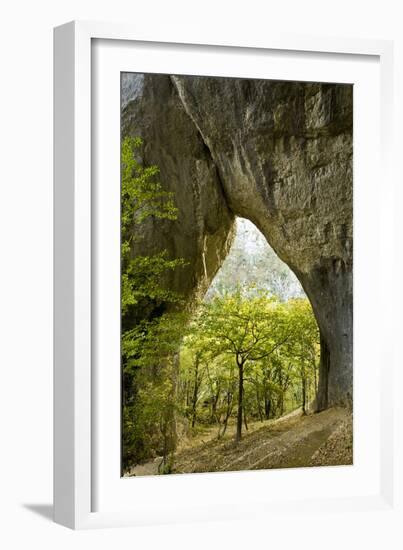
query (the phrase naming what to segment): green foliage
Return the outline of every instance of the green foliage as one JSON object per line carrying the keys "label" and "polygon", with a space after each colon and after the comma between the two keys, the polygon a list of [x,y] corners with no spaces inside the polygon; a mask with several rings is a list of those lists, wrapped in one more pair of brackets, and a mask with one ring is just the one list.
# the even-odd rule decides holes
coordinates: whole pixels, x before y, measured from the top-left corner
{"label": "green foliage", "polygon": [[161,276],[167,271],[172,270],[185,265],[184,260],[180,259],[171,260],[167,258],[167,253],[165,250],[152,256],[137,256],[133,258],[124,258],[122,253],[121,300],[122,315],[125,315],[129,310],[131,306],[135,306],[143,299],[151,300],[157,303],[166,302],[180,302],[180,297],[177,293],[167,290],[161,286]]}
{"label": "green foliage", "polygon": [[129,312],[130,308],[137,305],[143,299],[158,302],[175,302],[180,300],[178,294],[167,290],[161,287],[161,277],[165,272],[173,270],[186,264],[183,259],[168,259],[166,249],[152,256],[145,256],[137,255],[132,258],[132,245],[137,237],[136,232],[144,221],[151,217],[159,219],[175,220],[177,216],[177,208],[175,207],[172,193],[164,190],[161,185],[156,179],[159,174],[159,170],[157,166],[144,167],[136,158],[142,148],[142,139],[128,137],[123,140],[121,153],[122,165],[121,193],[121,308],[123,317]]}
{"label": "green foliage", "polygon": [[156,165],[145,167],[135,158],[140,153],[143,142],[140,138],[127,137],[122,141],[121,156],[122,167],[121,180],[121,207],[122,211],[121,222],[121,227],[122,235],[126,238],[131,235],[133,223],[139,224],[147,218],[151,216],[162,219],[168,219],[175,220],[177,217],[177,209],[175,206],[172,193],[164,190],[161,185],[156,179],[159,174],[159,169]]}
{"label": "green foliage", "polygon": [[[169,454],[175,446],[174,416],[175,412],[174,395],[175,391],[173,358],[179,346],[178,335],[183,324],[183,314],[167,314],[155,319],[144,319],[142,312],[151,311],[165,304],[181,304],[181,295],[166,288],[161,282],[165,274],[185,265],[184,259],[178,258],[170,259],[166,250],[147,256],[132,253],[133,247],[140,239],[142,225],[150,218],[176,220],[177,214],[173,194],[163,189],[158,180],[159,170],[156,166],[144,167],[138,160],[142,146],[141,138],[130,138],[123,139],[121,154],[122,169],[121,186],[121,303],[122,325],[121,350],[122,354],[123,398],[122,431],[124,468],[159,453],[164,457],[164,470],[169,469]],[[143,319],[138,322],[139,314]]]}
{"label": "green foliage", "polygon": [[[281,415],[300,405],[305,412],[308,402],[314,398],[317,390],[317,372],[319,360],[319,336],[316,322],[309,301],[301,298],[282,302],[277,297],[261,291],[256,293],[249,289],[238,290],[234,293],[219,295],[202,304],[192,326],[192,336],[186,338],[181,350],[181,388],[195,387],[193,363],[198,359],[204,366],[197,388],[196,412],[192,411],[200,423],[218,423],[218,435],[225,433],[229,419],[237,408],[237,420],[241,427],[246,415],[250,418],[264,420]],[[186,391],[182,390],[181,400],[186,399]],[[239,389],[241,384],[243,390],[240,396]],[[185,409],[189,418],[189,406]]]}
{"label": "green foliage", "polygon": [[217,296],[202,306],[203,310],[199,320],[201,329],[208,340],[208,346],[211,352],[216,355],[227,354],[233,355],[238,363],[243,363],[261,360],[273,353],[275,349],[290,337],[291,328],[287,320],[288,308],[274,296],[261,292],[257,295],[249,297],[247,293],[238,289],[235,293],[222,296]]}
{"label": "green foliage", "polygon": [[123,372],[127,374],[139,369],[155,372],[156,368],[168,361],[177,353],[186,329],[187,313],[174,312],[176,313],[167,313],[155,319],[139,323],[132,329],[125,332],[122,337],[122,353],[126,359]]}

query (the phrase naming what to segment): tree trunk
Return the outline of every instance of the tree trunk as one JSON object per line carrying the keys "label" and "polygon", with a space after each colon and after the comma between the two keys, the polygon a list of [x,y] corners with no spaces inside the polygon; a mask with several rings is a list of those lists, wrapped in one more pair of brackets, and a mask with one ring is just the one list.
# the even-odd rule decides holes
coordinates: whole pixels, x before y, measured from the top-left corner
{"label": "tree trunk", "polygon": [[211,416],[210,421],[212,424],[218,422],[217,415],[217,407],[221,391],[222,390],[218,389],[217,393],[213,395],[212,394],[211,409]]}
{"label": "tree trunk", "polygon": [[318,398],[318,388],[317,373],[317,369],[315,361],[313,363],[314,381],[315,403],[316,402],[317,404]]}
{"label": "tree trunk", "polygon": [[246,410],[243,406],[243,418],[246,431],[247,429],[248,431],[248,426],[246,412]]}
{"label": "tree trunk", "polygon": [[225,435],[228,423],[228,421],[232,411],[232,402],[233,398],[231,393],[227,393],[227,405],[226,414],[224,419],[223,430],[221,434],[219,430],[219,437],[223,437]]}
{"label": "tree trunk", "polygon": [[306,415],[306,378],[304,374],[301,378],[302,386],[302,409],[303,415]]}
{"label": "tree trunk", "polygon": [[261,396],[260,396],[258,387],[256,384],[256,391],[257,409],[260,421],[263,422],[263,415],[261,403]]}
{"label": "tree trunk", "polygon": [[279,413],[280,417],[283,416],[284,412],[284,392],[282,389],[281,394],[279,397]]}
{"label": "tree trunk", "polygon": [[196,423],[197,411],[197,402],[199,385],[198,376],[198,372],[199,362],[197,356],[196,358],[195,364],[194,379],[194,389],[192,399],[192,414],[191,427],[194,428]]}
{"label": "tree trunk", "polygon": [[327,408],[328,406],[328,386],[330,363],[330,353],[325,339],[321,333],[320,338],[320,355],[319,378],[319,382],[316,403],[316,411],[319,412]]}
{"label": "tree trunk", "polygon": [[238,443],[241,439],[242,435],[243,407],[243,363],[237,361],[238,365],[239,380],[238,383],[238,400],[237,421],[237,425],[236,440]]}
{"label": "tree trunk", "polygon": [[269,397],[265,397],[265,416],[266,420],[268,420],[270,419],[271,407],[271,398]]}

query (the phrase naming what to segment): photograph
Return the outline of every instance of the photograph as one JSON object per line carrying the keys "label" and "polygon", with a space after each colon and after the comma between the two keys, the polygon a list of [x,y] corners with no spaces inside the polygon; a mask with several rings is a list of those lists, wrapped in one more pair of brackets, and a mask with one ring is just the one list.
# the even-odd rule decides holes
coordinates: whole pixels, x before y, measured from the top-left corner
{"label": "photograph", "polygon": [[0,550],[84,550],[137,549],[144,550],[311,550],[315,541],[326,541],[326,550],[403,550],[403,498],[403,375],[401,345],[403,301],[403,63],[402,2],[388,0],[373,5],[361,0],[325,4],[319,0],[268,2],[205,1],[196,7],[181,0],[142,2],[19,0],[3,2],[1,127],[4,135],[2,151],[2,314],[1,473],[2,524]]}
{"label": "photograph", "polygon": [[353,84],[122,72],[120,86],[121,146],[120,219],[121,417],[121,477],[353,465]]}

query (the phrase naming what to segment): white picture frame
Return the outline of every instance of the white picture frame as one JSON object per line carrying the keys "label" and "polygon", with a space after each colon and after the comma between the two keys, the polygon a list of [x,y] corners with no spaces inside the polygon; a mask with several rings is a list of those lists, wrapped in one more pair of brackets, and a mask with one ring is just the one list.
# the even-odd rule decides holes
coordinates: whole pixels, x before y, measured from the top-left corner
{"label": "white picture frame", "polygon": [[[254,43],[237,38],[229,43],[207,36],[204,44],[194,43],[184,30],[181,36],[151,36],[129,25],[83,22],[72,22],[55,29],[54,52],[55,120],[55,343],[54,398],[54,521],[75,529],[98,527],[148,524],[168,522],[211,520],[223,518],[235,519],[244,515],[239,502],[234,502],[220,514],[218,508],[204,504],[180,506],[180,495],[171,507],[164,503],[160,507],[128,505],[116,506],[122,494],[115,491],[116,507],[111,497],[112,505],[105,510],[97,511],[94,484],[99,482],[99,467],[95,455],[100,450],[97,431],[105,429],[97,421],[97,389],[94,384],[96,370],[92,362],[94,347],[94,302],[98,299],[93,286],[95,258],[94,253],[97,225],[93,223],[94,194],[92,172],[95,137],[92,124],[94,81],[93,48],[97,41],[108,40],[120,45],[131,43],[163,49],[174,43],[176,50],[199,53],[208,48],[210,54],[236,49],[246,56],[259,52],[280,52],[284,56],[314,57],[319,54],[326,56],[326,63],[355,56],[375,60],[379,69],[379,97],[379,146],[377,150],[385,183],[381,193],[377,195],[379,216],[380,259],[393,256],[393,227],[388,214],[393,207],[393,173],[391,168],[393,103],[393,43],[386,41],[269,34],[266,38],[257,36]],[[343,510],[395,512],[394,497],[395,490],[393,432],[390,420],[396,412],[391,398],[386,398],[385,378],[393,378],[393,348],[383,354],[382,368],[375,372],[373,390],[379,396],[379,415],[372,420],[379,429],[376,449],[379,478],[369,491],[356,488],[345,492],[336,473],[332,483],[340,489],[327,497],[320,490],[304,500],[304,509],[313,514]],[[293,496],[292,491],[281,502],[272,498],[256,498],[257,487],[265,479],[244,471],[241,476],[226,472],[227,487],[234,484],[242,488],[243,499],[254,503],[252,515],[259,516],[270,513],[296,513],[301,505],[301,494]],[[142,478],[138,486],[125,491],[135,501],[150,491],[162,491],[155,478]],[[182,498],[190,481],[188,476],[164,476],[165,492],[172,494],[177,488]],[[192,482],[201,489],[215,474],[204,474],[203,481],[195,474]],[[390,273],[379,272],[375,277],[382,278],[382,288],[394,283]],[[386,316],[382,315],[381,340],[386,338],[388,328]],[[281,483],[287,483],[285,476],[291,476],[297,484],[295,472],[282,472]],[[381,311],[387,300],[386,296],[380,295],[376,307]],[[354,485],[354,469],[347,474],[350,486]],[[318,486],[330,481],[324,473]],[[150,65],[150,72],[165,71]],[[144,60],[139,72],[147,72]],[[215,476],[214,483],[222,483]]]}

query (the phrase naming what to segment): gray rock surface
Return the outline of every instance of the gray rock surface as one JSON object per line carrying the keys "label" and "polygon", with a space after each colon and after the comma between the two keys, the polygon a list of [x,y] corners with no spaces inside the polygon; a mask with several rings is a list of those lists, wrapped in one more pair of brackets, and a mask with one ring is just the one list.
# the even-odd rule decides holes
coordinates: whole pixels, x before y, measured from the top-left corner
{"label": "gray rock surface", "polygon": [[[187,263],[186,267],[168,273],[164,284],[172,290],[179,290],[190,302],[203,296],[230,249],[233,237],[234,215],[227,206],[215,164],[197,129],[189,118],[169,77],[164,75],[145,75],[142,84],[142,93],[136,95],[123,110],[122,125],[122,134],[142,137],[144,142],[143,161],[146,165],[155,164],[160,168],[160,180],[165,189],[173,191],[178,212],[178,219],[174,221],[148,219],[142,226],[143,238],[135,243],[134,253],[153,254],[166,249],[170,257],[184,258]],[[138,75],[132,75],[136,80]]]}
{"label": "gray rock surface", "polygon": [[122,122],[123,134],[142,135],[145,141],[144,161],[159,164],[162,184],[174,191],[181,214],[177,222],[157,223],[147,228],[144,243],[148,250],[164,242],[170,252],[189,259],[192,264],[168,283],[174,288],[184,288],[189,300],[196,294],[205,290],[224,259],[232,238],[233,216],[248,218],[257,226],[280,257],[295,273],[311,301],[321,332],[321,360],[319,410],[333,403],[352,403],[352,86],[204,77],[145,75],[141,91],[124,109]]}
{"label": "gray rock surface", "polygon": [[126,73],[121,73],[121,104],[122,108],[126,107],[128,103],[138,98],[142,95],[144,81],[144,74]]}

